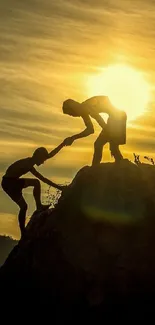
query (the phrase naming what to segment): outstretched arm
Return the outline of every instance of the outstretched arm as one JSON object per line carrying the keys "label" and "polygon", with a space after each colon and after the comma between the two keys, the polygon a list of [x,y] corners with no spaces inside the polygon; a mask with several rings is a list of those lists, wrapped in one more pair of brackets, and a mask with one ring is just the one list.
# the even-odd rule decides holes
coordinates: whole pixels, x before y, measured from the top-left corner
{"label": "outstretched arm", "polygon": [[50,152],[49,151],[48,159],[53,157],[63,148],[65,144],[64,145],[64,140],[62,143],[53,150]]}
{"label": "outstretched arm", "polygon": [[86,137],[91,134],[95,132],[94,131],[93,125],[89,116],[90,115],[83,115],[82,117],[84,122],[86,126],[86,129],[80,133],[79,133],[64,140],[64,144],[66,145],[70,145],[76,140],[81,138]]}
{"label": "outstretched arm", "polygon": [[51,186],[60,190],[62,190],[63,187],[62,186],[55,183],[51,181],[43,176],[33,167],[31,170],[31,172],[32,174],[43,182],[49,185],[50,186]]}

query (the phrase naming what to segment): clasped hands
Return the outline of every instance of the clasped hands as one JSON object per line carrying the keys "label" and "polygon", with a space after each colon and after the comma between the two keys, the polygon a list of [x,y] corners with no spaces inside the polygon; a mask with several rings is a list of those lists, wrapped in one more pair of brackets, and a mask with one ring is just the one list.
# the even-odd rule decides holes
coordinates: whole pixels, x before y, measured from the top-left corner
{"label": "clasped hands", "polygon": [[69,146],[72,145],[73,141],[74,143],[74,138],[73,137],[70,137],[66,138],[63,142],[64,147],[65,146]]}

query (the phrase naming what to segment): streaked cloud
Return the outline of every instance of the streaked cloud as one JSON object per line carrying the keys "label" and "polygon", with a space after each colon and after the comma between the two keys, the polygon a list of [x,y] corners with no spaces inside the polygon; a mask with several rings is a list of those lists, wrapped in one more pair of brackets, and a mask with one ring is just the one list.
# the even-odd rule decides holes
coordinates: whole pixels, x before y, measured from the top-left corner
{"label": "streaked cloud", "polygon": [[[0,175],[2,176],[7,166],[14,160],[31,155],[35,148],[43,145],[50,150],[59,144],[64,138],[82,130],[84,126],[82,120],[69,117],[62,114],[62,102],[69,97],[81,101],[87,99],[87,92],[86,81],[90,76],[99,72],[102,68],[112,64],[123,62],[142,72],[151,86],[152,98],[145,115],[137,119],[132,125],[128,125],[127,146],[122,146],[122,150],[129,159],[133,160],[133,153],[154,155],[154,140],[155,108],[153,104],[154,98],[155,64],[154,56],[155,50],[154,40],[155,28],[155,4],[153,0],[146,1],[142,0],[129,1],[116,0],[59,0],[55,1],[45,0],[5,0],[0,2],[0,135]],[[55,157],[39,169],[46,176],[58,182],[70,181],[82,166],[91,164],[93,149],[93,143],[100,130],[95,124],[95,135],[79,140],[70,147],[65,148]],[[18,238],[18,229],[16,215],[19,208],[0,190],[1,206],[0,224],[1,234],[7,234]],[[104,160],[111,160],[107,145],[104,151]],[[30,203],[32,201],[31,192],[27,191],[25,195]],[[43,184],[43,194],[46,188]],[[30,212],[34,210],[34,204]]]}

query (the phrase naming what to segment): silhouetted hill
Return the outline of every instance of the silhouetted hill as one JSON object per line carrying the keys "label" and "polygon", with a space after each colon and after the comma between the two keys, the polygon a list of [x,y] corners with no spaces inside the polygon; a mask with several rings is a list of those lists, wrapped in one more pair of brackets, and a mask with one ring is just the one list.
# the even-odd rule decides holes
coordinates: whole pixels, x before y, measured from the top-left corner
{"label": "silhouetted hill", "polygon": [[12,238],[5,236],[0,236],[0,266],[3,265],[3,264],[11,251],[18,242],[17,241],[12,239]]}
{"label": "silhouetted hill", "polygon": [[62,195],[55,209],[33,215],[27,227],[27,232],[25,236],[13,250],[0,272],[0,277],[5,291],[6,287],[20,297],[18,308],[24,309],[28,300],[29,310],[37,311],[38,317],[43,310],[52,314],[56,313],[57,317],[70,317],[74,314],[75,319],[85,317],[85,319],[91,317],[114,317],[125,314],[129,316],[142,315],[146,312],[152,313],[154,309],[155,293],[155,183],[155,166],[144,164],[136,165],[126,160],[118,164],[114,163],[105,163],[97,167],[85,167],[79,171],[72,183]]}

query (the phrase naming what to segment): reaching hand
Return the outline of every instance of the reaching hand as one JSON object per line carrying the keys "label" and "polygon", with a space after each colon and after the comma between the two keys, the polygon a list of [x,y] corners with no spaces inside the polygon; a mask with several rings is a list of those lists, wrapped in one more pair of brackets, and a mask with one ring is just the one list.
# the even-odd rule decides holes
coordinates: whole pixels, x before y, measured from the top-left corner
{"label": "reaching hand", "polygon": [[65,139],[64,142],[65,147],[66,146],[70,146],[74,141],[75,140],[71,137],[69,137]]}

